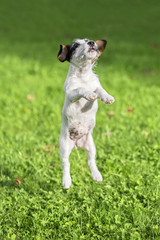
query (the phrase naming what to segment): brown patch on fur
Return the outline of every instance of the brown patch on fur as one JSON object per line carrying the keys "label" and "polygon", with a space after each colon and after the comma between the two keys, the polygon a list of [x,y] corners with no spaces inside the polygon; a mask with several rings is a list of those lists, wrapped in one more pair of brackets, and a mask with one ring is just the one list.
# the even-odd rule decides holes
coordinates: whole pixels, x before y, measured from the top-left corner
{"label": "brown patch on fur", "polygon": [[97,44],[98,48],[98,57],[95,57],[92,61],[91,63],[93,64],[96,60],[102,53],[104,50],[106,46],[107,42],[106,40],[96,40],[95,43]]}
{"label": "brown patch on fur", "polygon": [[106,46],[107,42],[106,40],[96,40],[95,43],[97,44],[99,52],[99,57],[101,55],[104,50]]}
{"label": "brown patch on fur", "polygon": [[63,61],[67,60],[67,56],[69,52],[67,45],[62,45],[64,44],[60,45],[60,50],[57,57],[58,57],[58,58],[61,62],[65,62]]}

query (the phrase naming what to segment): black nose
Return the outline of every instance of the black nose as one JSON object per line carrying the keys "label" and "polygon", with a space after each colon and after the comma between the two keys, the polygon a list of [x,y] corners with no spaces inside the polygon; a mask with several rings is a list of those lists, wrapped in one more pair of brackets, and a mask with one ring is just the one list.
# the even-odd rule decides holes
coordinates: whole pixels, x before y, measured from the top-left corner
{"label": "black nose", "polygon": [[94,41],[89,41],[88,44],[89,46],[93,47],[94,45]]}

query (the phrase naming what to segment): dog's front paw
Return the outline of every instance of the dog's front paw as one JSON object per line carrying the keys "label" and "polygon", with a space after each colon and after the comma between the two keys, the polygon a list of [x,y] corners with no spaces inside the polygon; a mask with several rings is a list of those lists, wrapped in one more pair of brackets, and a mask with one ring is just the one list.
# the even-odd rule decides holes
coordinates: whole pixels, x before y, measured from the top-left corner
{"label": "dog's front paw", "polygon": [[63,181],[62,182],[63,186],[65,189],[69,189],[71,185],[71,179],[70,175],[66,174],[63,176]]}
{"label": "dog's front paw", "polygon": [[97,94],[93,92],[86,92],[88,93],[84,94],[84,98],[89,101],[93,101],[97,99]]}
{"label": "dog's front paw", "polygon": [[101,173],[97,170],[94,170],[92,173],[93,180],[94,180],[98,182],[102,182],[103,180]]}
{"label": "dog's front paw", "polygon": [[106,104],[111,104],[115,101],[114,97],[111,96],[111,95],[107,95],[103,97],[102,98],[101,100]]}

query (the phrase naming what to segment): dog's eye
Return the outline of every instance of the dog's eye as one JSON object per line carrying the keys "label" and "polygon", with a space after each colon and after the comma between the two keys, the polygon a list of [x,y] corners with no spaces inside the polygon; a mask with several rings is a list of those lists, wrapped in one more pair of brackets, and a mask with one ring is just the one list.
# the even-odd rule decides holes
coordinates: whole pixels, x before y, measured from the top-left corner
{"label": "dog's eye", "polygon": [[69,62],[72,57],[77,48],[80,44],[76,42],[77,43],[73,43],[70,48],[69,53],[68,60]]}
{"label": "dog's eye", "polygon": [[74,43],[71,48],[70,51],[73,52],[77,49],[76,48],[81,44],[77,43]]}
{"label": "dog's eye", "polygon": [[74,43],[73,48],[77,49],[76,48],[81,44],[77,43]]}

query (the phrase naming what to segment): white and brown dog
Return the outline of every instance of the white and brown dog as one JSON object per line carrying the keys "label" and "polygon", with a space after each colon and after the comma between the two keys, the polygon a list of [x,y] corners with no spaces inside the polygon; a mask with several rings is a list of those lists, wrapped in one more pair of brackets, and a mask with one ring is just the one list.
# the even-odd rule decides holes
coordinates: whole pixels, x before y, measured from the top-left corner
{"label": "white and brown dog", "polygon": [[58,54],[58,59],[62,62],[66,61],[66,60],[70,62],[69,70],[64,86],[65,94],[65,100],[62,112],[62,120],[61,133],[59,141],[60,157],[61,155],[63,170],[63,186],[66,190],[71,186],[70,165],[69,160],[69,156],[74,147],[80,147],[87,151],[88,157],[88,164],[90,168],[91,173],[94,180],[100,182],[102,181],[102,177],[96,165],[96,150],[92,136],[92,131],[95,125],[96,117],[96,113],[98,108],[97,99],[99,99],[106,104],[110,104],[114,102],[114,98],[106,92],[103,88],[100,83],[97,75],[93,72],[93,68],[95,61],[102,53],[105,48],[107,42],[104,40],[100,40],[94,41],[86,39],[77,39],[70,45],[60,45],[60,50]]}

